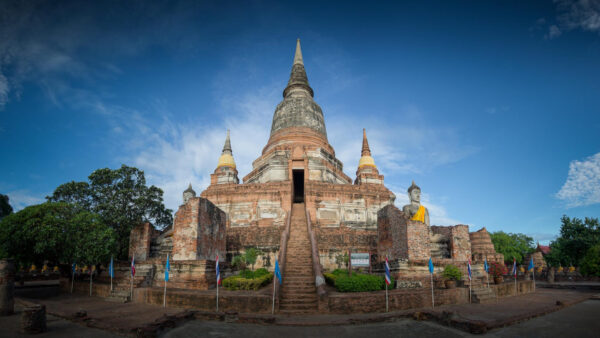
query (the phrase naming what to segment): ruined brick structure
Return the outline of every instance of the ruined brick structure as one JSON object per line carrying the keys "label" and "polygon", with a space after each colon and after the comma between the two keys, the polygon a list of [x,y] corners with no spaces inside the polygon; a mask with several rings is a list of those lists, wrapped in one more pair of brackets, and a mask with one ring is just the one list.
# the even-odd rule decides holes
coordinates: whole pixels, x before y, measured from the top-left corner
{"label": "ruined brick structure", "polygon": [[504,263],[504,256],[501,254],[496,252],[490,236],[485,227],[475,232],[470,233],[470,237],[472,252],[472,258],[473,262],[483,262],[487,258],[487,262],[496,262],[502,264]]}
{"label": "ruined brick structure", "polygon": [[[348,252],[369,252],[374,268],[386,257],[393,262],[395,277],[412,276],[428,284],[427,260],[433,256],[439,265],[453,263],[464,268],[473,251],[467,225],[429,227],[426,223],[412,220],[394,205],[395,195],[385,186],[371,153],[366,133],[363,128],[361,155],[355,179],[350,178],[343,171],[343,167],[328,139],[322,110],[316,102],[305,71],[300,44],[298,40],[289,82],[283,92],[283,100],[275,107],[270,136],[260,156],[252,163],[253,169],[240,182],[228,130],[223,149],[209,186],[197,197],[190,185],[183,195],[183,203],[176,212],[173,228],[160,234],[144,225],[132,230],[130,254],[150,262],[158,262],[170,253],[175,265],[179,260],[192,267],[198,261],[197,271],[211,272],[209,262],[218,254],[220,260],[230,262],[233,256],[253,247],[262,251],[255,267],[266,267],[272,270],[275,259],[285,260],[279,256],[282,234],[291,217],[292,209],[298,210],[300,203],[314,232],[318,261],[325,271],[344,266],[342,256]],[[194,283],[192,274],[187,277],[174,277],[181,284],[200,288],[210,284],[204,282]],[[473,253],[479,253],[480,246],[475,245]],[[158,264],[154,270],[160,271]]]}

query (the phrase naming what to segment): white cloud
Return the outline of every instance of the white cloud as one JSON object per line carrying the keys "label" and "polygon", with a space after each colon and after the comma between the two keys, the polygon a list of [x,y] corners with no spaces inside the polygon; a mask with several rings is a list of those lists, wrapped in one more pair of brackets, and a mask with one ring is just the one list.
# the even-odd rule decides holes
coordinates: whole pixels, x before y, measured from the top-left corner
{"label": "white cloud", "polygon": [[529,236],[533,238],[534,244],[535,245],[539,242],[540,244],[545,245],[554,240],[558,237],[556,234],[546,233],[528,233],[527,236]]}
{"label": "white cloud", "polygon": [[15,212],[20,210],[28,206],[45,202],[45,197],[34,194],[27,190],[14,190],[6,193],[9,197],[9,203],[13,208]]}
{"label": "white cloud", "polygon": [[97,105],[114,125],[112,129],[119,138],[129,136],[127,155],[122,158],[123,163],[131,163],[145,172],[148,183],[160,187],[164,192],[165,205],[175,211],[182,202],[182,193],[191,182],[198,195],[210,184],[210,175],[216,167],[225,139],[227,129],[231,129],[231,142],[240,180],[252,170],[252,161],[259,157],[264,146],[267,142],[270,130],[270,122],[279,92],[272,87],[264,87],[239,96],[224,97],[218,110],[229,112],[220,119],[218,114],[202,114],[218,117],[211,121],[190,121],[186,123],[175,122],[168,112],[159,112],[162,117],[158,122],[141,112],[128,110],[121,107],[112,107],[101,104]]}
{"label": "white cloud", "polygon": [[572,207],[585,206],[600,203],[600,152],[581,161],[575,160],[570,163],[569,168],[568,176],[566,181],[560,190],[555,197],[566,202],[567,207]]}
{"label": "white cloud", "polygon": [[8,100],[9,88],[8,80],[6,78],[2,73],[1,68],[0,69],[0,110],[3,110],[2,109]]}
{"label": "white cloud", "polygon": [[559,10],[558,20],[561,26],[570,30],[573,29],[580,29],[593,32],[600,33],[600,0],[556,0],[558,12]]}
{"label": "white cloud", "polygon": [[351,113],[338,114],[335,110],[332,114],[325,111],[329,141],[336,150],[336,155],[344,164],[345,172],[353,177],[359,161],[362,141],[362,128],[365,127],[372,155],[382,175],[420,174],[426,173],[439,166],[457,162],[477,152],[480,148],[463,144],[458,130],[450,127],[438,127],[432,126],[428,123],[426,114],[413,106],[405,106],[388,115],[398,117],[401,122],[365,117],[365,114]]}
{"label": "white cloud", "polygon": [[551,39],[559,37],[562,33],[559,27],[555,25],[551,25],[549,28],[548,32],[545,36],[546,39]]}

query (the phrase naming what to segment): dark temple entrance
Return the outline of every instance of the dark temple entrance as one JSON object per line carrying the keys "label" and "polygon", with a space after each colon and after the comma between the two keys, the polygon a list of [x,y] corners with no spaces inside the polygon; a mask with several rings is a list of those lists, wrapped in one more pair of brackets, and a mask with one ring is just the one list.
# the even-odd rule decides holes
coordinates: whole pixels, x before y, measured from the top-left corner
{"label": "dark temple entrance", "polygon": [[293,180],[293,191],[294,197],[293,199],[294,203],[300,203],[304,202],[304,170],[294,170],[296,169],[292,170]]}

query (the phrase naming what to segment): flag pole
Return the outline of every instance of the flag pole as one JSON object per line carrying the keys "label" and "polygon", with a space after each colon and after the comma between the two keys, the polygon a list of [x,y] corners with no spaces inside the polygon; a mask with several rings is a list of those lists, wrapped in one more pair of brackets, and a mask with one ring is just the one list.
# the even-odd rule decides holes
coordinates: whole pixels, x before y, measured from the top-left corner
{"label": "flag pole", "polygon": [[433,285],[434,287],[433,280],[433,273],[430,273],[431,281],[431,286],[432,302],[432,308],[436,307],[434,305],[434,292]]}
{"label": "flag pole", "polygon": [[166,307],[166,296],[167,286],[167,282],[165,279],[164,287],[163,302],[163,307]]}
{"label": "flag pole", "polygon": [[110,280],[111,284],[111,288],[110,289],[112,293],[113,289],[113,283],[114,267],[113,258],[111,255],[110,270],[110,275],[111,279]]}
{"label": "flag pole", "polygon": [[90,296],[92,296],[92,288],[93,272],[91,268],[90,267]]}
{"label": "flag pole", "polygon": [[132,302],[133,300],[133,274],[130,272],[131,281],[130,286],[130,298]]}
{"label": "flag pole", "polygon": [[516,264],[515,267],[515,271],[514,275],[515,285],[515,296],[518,295],[517,280],[517,276],[518,274],[516,268]]}
{"label": "flag pole", "polygon": [[217,281],[216,297],[216,312],[220,311],[219,310],[219,284]]}
{"label": "flag pole", "polygon": [[388,290],[387,283],[385,284],[386,286],[386,312],[389,312],[388,299]]}
{"label": "flag pole", "polygon": [[470,279],[469,282],[469,303],[473,302],[472,301],[472,279]]}
{"label": "flag pole", "polygon": [[272,314],[274,314],[275,297],[275,293],[276,287],[275,285],[277,281],[277,276],[274,276],[273,281],[273,289],[272,306]]}
{"label": "flag pole", "polygon": [[532,272],[533,284],[533,291],[535,292],[536,285],[535,284],[535,268],[532,268]]}
{"label": "flag pole", "polygon": [[72,277],[71,292],[72,295],[73,291],[74,279],[75,271],[73,270],[76,270],[72,268]]}

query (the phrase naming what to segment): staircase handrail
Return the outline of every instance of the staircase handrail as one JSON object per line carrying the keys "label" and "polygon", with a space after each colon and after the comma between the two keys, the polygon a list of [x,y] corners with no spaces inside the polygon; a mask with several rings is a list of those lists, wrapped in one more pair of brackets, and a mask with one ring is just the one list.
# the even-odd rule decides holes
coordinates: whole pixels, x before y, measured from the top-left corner
{"label": "staircase handrail", "polygon": [[315,285],[317,289],[317,293],[321,301],[327,295],[327,291],[325,289],[325,280],[322,272],[322,268],[320,262],[319,253],[315,234],[312,228],[312,226],[309,212],[305,208],[308,231],[311,244],[312,256],[313,265],[313,269],[315,276]]}
{"label": "staircase handrail", "polygon": [[[281,272],[285,271],[284,269],[286,261],[287,245],[289,238],[290,234],[291,220],[291,211],[288,211],[286,217],[285,227],[281,234],[279,255],[278,258],[280,270]],[[280,283],[276,283],[274,275],[273,281],[275,284],[276,292],[277,300],[278,298],[277,306],[279,309],[279,301],[281,297],[280,292],[281,287]]]}

